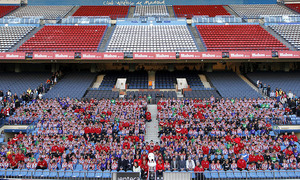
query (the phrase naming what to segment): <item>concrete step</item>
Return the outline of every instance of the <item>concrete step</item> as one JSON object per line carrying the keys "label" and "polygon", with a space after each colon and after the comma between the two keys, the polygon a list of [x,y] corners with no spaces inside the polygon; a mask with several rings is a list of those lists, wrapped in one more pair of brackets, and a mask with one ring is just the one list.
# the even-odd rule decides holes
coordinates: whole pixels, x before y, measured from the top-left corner
{"label": "concrete step", "polygon": [[278,34],[273,30],[269,27],[261,24],[261,28],[262,27],[277,39],[290,49],[290,50],[294,51],[298,50],[293,46],[287,41]]}
{"label": "concrete step", "polygon": [[9,52],[14,52],[23,44],[32,37],[35,36],[33,35],[45,26],[41,25],[38,27],[37,27],[30,32],[22,39],[9,50]]}
{"label": "concrete step", "polygon": [[159,126],[157,119],[157,113],[158,113],[157,109],[157,105],[148,105],[148,110],[151,114],[151,117],[152,121],[146,123],[146,129],[145,140],[146,142],[150,142],[152,139],[154,143],[158,142],[161,140],[158,137],[158,124]]}
{"label": "concrete step", "polygon": [[168,14],[169,12],[169,17],[173,17],[174,19],[175,15],[174,10],[173,11],[173,6],[167,6]]}
{"label": "concrete step", "polygon": [[133,18],[134,13],[135,9],[135,7],[130,7],[128,15],[128,18]]}
{"label": "concrete step", "polygon": [[98,88],[101,84],[105,75],[98,75],[96,80],[93,85],[92,88]]}
{"label": "concrete step", "polygon": [[263,94],[261,93],[260,92],[256,86],[243,75],[239,73],[236,74],[246,83],[253,89],[260,94],[265,98],[266,98],[268,97]]}
{"label": "concrete step", "polygon": [[98,52],[105,52],[106,48],[107,45],[109,41],[115,27],[115,25],[110,26],[112,27],[107,27],[106,33],[105,34],[103,38],[102,37],[102,41],[99,48],[98,47]]}
{"label": "concrete step", "polygon": [[211,85],[207,80],[206,76],[203,74],[199,74],[199,77],[205,88],[212,88]]}
{"label": "concrete step", "polygon": [[81,6],[74,6],[68,13],[65,17],[65,18],[73,15],[80,7]]}
{"label": "concrete step", "polygon": [[188,29],[189,28],[191,33],[195,40],[195,42],[197,45],[199,51],[206,51],[206,50],[205,46],[198,33],[195,27],[194,27],[190,25],[188,25]]}
{"label": "concrete step", "polygon": [[225,10],[226,8],[227,12],[228,12],[232,15],[235,15],[233,16],[239,17],[239,15],[232,9],[228,6],[223,6]]}

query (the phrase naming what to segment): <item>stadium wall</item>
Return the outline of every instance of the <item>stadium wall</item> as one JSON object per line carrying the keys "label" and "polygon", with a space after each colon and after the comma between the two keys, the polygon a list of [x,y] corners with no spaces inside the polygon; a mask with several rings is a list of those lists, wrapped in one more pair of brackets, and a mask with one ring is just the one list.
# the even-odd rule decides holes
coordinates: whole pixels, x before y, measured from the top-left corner
{"label": "stadium wall", "polygon": [[89,1],[83,0],[63,0],[59,1],[55,0],[28,0],[28,5],[133,5],[131,6],[138,5],[190,5],[219,5],[240,4],[274,4],[278,1],[274,0],[191,0],[187,1],[177,0],[87,0]]}

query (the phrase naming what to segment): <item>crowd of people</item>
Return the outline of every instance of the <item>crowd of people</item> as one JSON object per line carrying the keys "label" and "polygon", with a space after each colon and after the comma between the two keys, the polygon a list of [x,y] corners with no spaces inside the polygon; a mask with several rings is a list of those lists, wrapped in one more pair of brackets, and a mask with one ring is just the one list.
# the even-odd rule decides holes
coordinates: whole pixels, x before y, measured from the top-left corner
{"label": "crowd of people", "polygon": [[300,157],[297,138],[294,133],[270,136],[271,125],[268,119],[277,118],[284,118],[286,112],[282,103],[272,99],[216,99],[212,97],[208,99],[187,99],[183,100],[171,99],[161,99],[158,103],[159,136],[161,143],[148,142],[144,140],[147,109],[147,99],[133,100],[129,99],[109,100],[98,100],[94,99],[82,101],[67,98],[44,100],[35,100],[23,106],[16,108],[9,119],[14,123],[31,120],[36,122],[36,129],[30,134],[24,134],[20,133],[8,141],[8,145],[1,148],[1,155],[0,168],[10,169],[47,169],[54,171],[59,169],[68,170],[80,170],[139,171],[143,178],[147,176],[148,169],[147,158],[149,153],[154,153],[157,165],[156,169],[159,175],[165,171],[187,171],[202,172],[208,170],[212,171],[227,170],[260,170],[283,169],[300,169]]}

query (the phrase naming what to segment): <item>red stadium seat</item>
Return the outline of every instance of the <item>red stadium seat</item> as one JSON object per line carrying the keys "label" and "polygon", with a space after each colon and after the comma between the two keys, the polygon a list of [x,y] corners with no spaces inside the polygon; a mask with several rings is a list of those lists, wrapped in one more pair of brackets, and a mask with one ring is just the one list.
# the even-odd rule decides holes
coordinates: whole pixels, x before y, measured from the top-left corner
{"label": "red stadium seat", "polygon": [[288,50],[288,48],[278,40],[270,34],[259,25],[197,25],[197,28],[206,46],[208,51],[217,51],[246,50]]}
{"label": "red stadium seat", "polygon": [[82,6],[72,15],[75,16],[108,16],[112,19],[121,18],[125,18],[127,15],[129,10],[129,6]]}
{"label": "red stadium seat", "polygon": [[174,12],[177,17],[182,17],[191,18],[196,15],[207,15],[210,17],[214,17],[218,15],[230,15],[222,5],[174,5],[173,8],[174,8]]}
{"label": "red stadium seat", "polygon": [[97,51],[97,49],[106,29],[106,26],[45,26],[19,48],[18,51]]}
{"label": "red stadium seat", "polygon": [[300,4],[285,4],[286,6],[295,11],[299,13],[300,13]]}
{"label": "red stadium seat", "polygon": [[18,6],[0,6],[0,18],[1,18],[14,10],[18,8]]}

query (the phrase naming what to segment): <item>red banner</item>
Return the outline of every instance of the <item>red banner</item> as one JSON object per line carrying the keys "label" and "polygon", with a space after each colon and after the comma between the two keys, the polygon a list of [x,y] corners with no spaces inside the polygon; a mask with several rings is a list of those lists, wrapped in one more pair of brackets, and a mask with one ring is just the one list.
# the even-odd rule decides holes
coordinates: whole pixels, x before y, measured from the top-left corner
{"label": "red banner", "polygon": [[158,52],[160,53],[155,53],[155,59],[176,59],[176,53],[174,52]]}
{"label": "red banner", "polygon": [[229,58],[232,59],[250,59],[251,55],[250,52],[242,51],[238,51],[234,52],[229,52]]}
{"label": "red banner", "polygon": [[270,58],[271,60],[272,56],[272,52],[270,51],[252,51],[251,54],[251,59],[263,59]]}
{"label": "red banner", "polygon": [[54,59],[54,53],[52,52],[34,52],[33,55],[32,59]]}
{"label": "red banner", "polygon": [[120,59],[124,59],[124,53],[102,53],[103,55],[103,59],[111,60]]}
{"label": "red banner", "polygon": [[0,53],[0,59],[25,59],[25,52],[10,52],[12,53],[8,52],[10,53]]}
{"label": "red banner", "polygon": [[133,59],[155,59],[155,53],[151,53],[150,51],[150,53],[146,52],[140,52],[138,53],[133,53]]}
{"label": "red banner", "polygon": [[81,59],[86,60],[99,60],[103,59],[103,53],[93,52],[82,52],[81,55]]}
{"label": "red banner", "polygon": [[214,52],[201,52],[201,56],[203,56],[200,58],[205,59],[222,59],[222,52],[218,51]]}
{"label": "red banner", "polygon": [[279,51],[278,54],[278,58],[300,58],[300,52],[298,51]]}
{"label": "red banner", "polygon": [[59,53],[54,53],[54,59],[74,59],[74,52],[61,52]]}
{"label": "red banner", "polygon": [[178,58],[183,59],[201,59],[202,57],[202,53],[200,52],[182,52],[178,55],[181,56]]}

